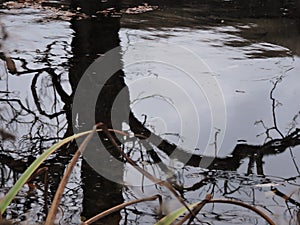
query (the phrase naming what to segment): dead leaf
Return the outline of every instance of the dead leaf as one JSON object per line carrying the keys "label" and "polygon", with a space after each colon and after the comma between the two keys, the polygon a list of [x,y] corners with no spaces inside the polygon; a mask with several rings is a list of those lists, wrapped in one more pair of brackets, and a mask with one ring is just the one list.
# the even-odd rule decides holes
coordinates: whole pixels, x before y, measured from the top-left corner
{"label": "dead leaf", "polygon": [[11,74],[16,74],[17,72],[16,66],[14,61],[9,57],[7,56],[2,52],[0,54],[0,58],[4,61],[6,62],[6,66],[8,70]]}
{"label": "dead leaf", "polygon": [[16,137],[12,134],[7,132],[2,129],[0,129],[0,135],[4,141],[6,140],[10,140],[14,141]]}

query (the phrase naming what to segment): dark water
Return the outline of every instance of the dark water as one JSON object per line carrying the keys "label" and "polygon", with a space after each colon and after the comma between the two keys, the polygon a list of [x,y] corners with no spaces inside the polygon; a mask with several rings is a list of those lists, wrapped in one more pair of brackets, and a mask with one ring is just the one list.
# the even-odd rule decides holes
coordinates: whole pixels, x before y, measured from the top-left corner
{"label": "dark water", "polygon": [[[18,73],[14,74],[7,71],[4,62],[0,61],[0,125],[2,138],[0,148],[1,171],[0,194],[4,195],[31,161],[54,143],[72,134],[90,128],[87,120],[103,121],[109,126],[136,134],[149,135],[150,131],[166,140],[161,144],[147,143],[134,139],[121,139],[124,148],[132,158],[138,161],[140,166],[159,177],[165,178],[169,173],[155,163],[158,158],[170,168],[176,168],[169,180],[187,202],[192,203],[202,200],[208,192],[216,198],[233,198],[260,208],[278,224],[297,224],[296,215],[298,208],[294,203],[285,203],[284,199],[273,194],[270,187],[274,187],[299,202],[299,130],[300,38],[299,1],[219,1],[148,1],[149,5],[158,6],[157,10],[141,14],[111,13],[106,16],[92,16],[100,9],[95,2],[83,3],[74,1],[70,6],[79,7],[88,15],[79,14],[72,16],[65,11],[57,11],[53,8],[33,6],[9,9],[4,7],[0,12],[1,30],[1,51],[15,61]],[[78,224],[80,219],[89,218],[106,209],[126,201],[159,193],[164,196],[166,213],[181,206],[167,190],[151,183],[127,164],[116,168],[108,161],[101,161],[101,167],[113,172],[123,184],[117,184],[105,179],[93,170],[85,160],[81,159],[76,166],[65,191],[57,222],[61,224]],[[46,199],[42,178],[35,180],[36,188],[31,190],[26,185],[4,214],[5,218],[33,224],[44,220],[46,212],[67,164],[76,148],[76,142],[62,148],[43,165],[49,167],[49,191]],[[87,68],[99,57],[120,45],[117,63],[123,65],[122,70],[111,76],[97,97],[96,112],[89,108],[89,99],[76,111],[72,102],[79,82]],[[218,205],[206,205],[200,213],[200,219],[211,224],[264,224],[263,220],[255,214],[236,206]],[[196,69],[205,64],[205,70],[211,82],[217,82],[224,98],[226,114],[222,114],[222,102],[216,105],[209,97],[212,92],[208,89],[199,89],[190,75],[181,69],[180,65],[159,63],[155,60],[163,56],[164,48],[160,49],[158,44],[173,47],[172,59]],[[97,224],[153,224],[158,221],[157,210],[158,204],[154,202],[130,206]],[[182,154],[195,150],[194,154],[183,169],[179,160],[171,160],[169,156],[175,143]],[[153,51],[157,55],[151,62],[130,64],[132,58],[141,59]],[[206,169],[198,167],[203,154],[216,157]],[[124,1],[120,8],[134,7],[144,2]],[[199,59],[196,63],[187,58],[183,48]],[[70,7],[68,2],[53,2],[49,5]],[[102,139],[111,155],[119,155]],[[85,96],[92,96],[93,89],[85,88]],[[14,136],[5,138],[4,131]],[[100,8],[112,7],[107,3]],[[95,81],[91,79],[91,88]],[[114,104],[117,100],[123,104]]]}

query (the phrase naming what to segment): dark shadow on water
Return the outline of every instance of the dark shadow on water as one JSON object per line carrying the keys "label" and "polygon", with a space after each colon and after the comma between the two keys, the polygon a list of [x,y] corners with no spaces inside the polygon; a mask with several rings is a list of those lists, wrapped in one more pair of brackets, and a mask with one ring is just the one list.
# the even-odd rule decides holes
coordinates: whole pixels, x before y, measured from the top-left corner
{"label": "dark shadow on water", "polygon": [[[71,66],[69,72],[69,80],[74,91],[75,92],[78,82],[90,64],[101,55],[114,48],[119,46],[120,39],[119,41],[118,33],[120,26],[119,18],[101,17],[88,19],[78,20],[75,19],[71,21],[71,27],[74,31],[74,37],[71,44],[73,52],[73,56],[71,60]],[[90,218],[103,211],[119,204],[123,203],[122,186],[104,178],[92,169],[85,160],[83,160],[81,170],[83,195],[82,210],[82,217],[86,218]],[[102,102],[99,104],[99,109],[98,114],[101,115],[98,121],[105,121],[109,127],[110,121],[110,99],[112,99],[115,88],[121,80],[118,76],[123,76],[123,72],[119,72],[112,81],[114,86],[107,92],[101,95]],[[93,1],[90,4],[85,1],[74,1],[74,3],[82,3],[78,5],[84,8],[81,9],[87,13],[92,13],[98,8],[94,5],[100,3]],[[111,217],[106,218],[94,224],[119,224],[121,217],[119,213],[116,213]],[[122,178],[123,171],[120,167],[119,177]],[[109,161],[107,165],[102,165],[104,168],[112,166]],[[92,142],[90,148],[97,148]],[[115,151],[111,151],[113,156],[118,157],[118,155],[114,154]],[[84,115],[79,114],[79,118],[84,117]],[[82,129],[89,130],[88,126]],[[125,87],[123,83],[121,87]],[[96,121],[98,116],[96,114]]]}

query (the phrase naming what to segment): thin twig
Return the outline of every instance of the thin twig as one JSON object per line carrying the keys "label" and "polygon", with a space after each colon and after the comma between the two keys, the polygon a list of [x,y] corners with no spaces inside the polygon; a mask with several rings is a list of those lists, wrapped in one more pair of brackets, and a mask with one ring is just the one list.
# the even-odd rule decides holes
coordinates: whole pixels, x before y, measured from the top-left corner
{"label": "thin twig", "polygon": [[146,201],[153,201],[157,199],[159,200],[160,207],[160,211],[161,211],[162,199],[161,195],[154,195],[154,196],[143,198],[138,199],[130,201],[130,202],[123,203],[114,207],[111,208],[103,212],[102,212],[95,216],[91,218],[86,221],[81,223],[81,225],[86,225],[91,224],[104,217],[110,214],[118,211],[128,206],[138,203]]}
{"label": "thin twig", "polygon": [[276,195],[282,198],[287,202],[289,202],[297,206],[298,207],[300,207],[300,203],[295,200],[289,196],[288,196],[282,192],[277,189],[278,188],[271,187],[271,191]]}
{"label": "thin twig", "polygon": [[272,102],[272,112],[273,124],[274,128],[283,139],[284,137],[284,136],[280,130],[279,129],[277,124],[276,113],[276,109],[277,105],[276,104],[276,100],[273,95],[275,90],[280,81],[281,82],[284,76],[282,75],[273,83],[274,85],[270,92],[270,98]]}

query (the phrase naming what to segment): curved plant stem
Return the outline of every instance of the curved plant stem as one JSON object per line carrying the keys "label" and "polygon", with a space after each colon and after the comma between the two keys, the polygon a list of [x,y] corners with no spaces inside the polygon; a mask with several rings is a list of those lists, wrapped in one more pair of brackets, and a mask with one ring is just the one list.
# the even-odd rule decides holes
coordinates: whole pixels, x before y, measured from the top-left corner
{"label": "curved plant stem", "polygon": [[[6,209],[7,207],[15,197],[19,191],[32,175],[47,158],[53,153],[61,147],[66,144],[73,140],[91,133],[95,131],[91,130],[90,130],[88,131],[82,132],[68,137],[53,145],[49,148],[34,161],[19,178],[17,181],[5,196],[1,199],[0,200],[0,218],[3,213]],[[112,131],[121,135],[125,136],[129,136],[130,135],[124,132],[112,129],[108,129],[108,131]],[[96,131],[102,131],[101,129],[97,129]]]}
{"label": "curved plant stem", "polygon": [[189,212],[190,213],[198,220],[198,219],[191,210],[181,197],[176,191],[171,184],[158,178],[157,178],[146,171],[137,165],[137,163],[133,160],[125,153],[122,150],[118,145],[115,140],[112,136],[109,131],[104,124],[101,127],[104,133],[108,138],[112,144],[118,151],[127,161],[129,163],[137,170],[146,177],[153,182],[159,185],[166,187],[177,199]]}
{"label": "curved plant stem", "polygon": [[97,215],[91,218],[86,221],[81,223],[81,225],[87,225],[91,224],[104,217],[110,214],[118,211],[130,205],[131,205],[142,202],[147,201],[153,201],[157,199],[159,200],[160,208],[160,210],[161,212],[162,198],[160,195],[155,195],[149,197],[138,199],[129,202],[123,203],[121,204],[111,208],[105,211],[100,213]]}
{"label": "curved plant stem", "polygon": [[[198,214],[205,204],[214,203],[212,204],[219,203],[236,205],[249,209],[257,214],[265,220],[271,225],[275,225],[275,223],[264,213],[260,210],[250,205],[243,202],[238,201],[234,200],[226,199],[212,199],[212,195],[208,194],[205,199],[196,205],[193,210],[192,210],[194,214]],[[189,224],[191,223],[193,219],[193,215],[189,214],[185,215],[184,218],[179,221],[176,225],[182,225],[186,220],[190,218],[189,222],[187,223]]]}
{"label": "curved plant stem", "polygon": [[69,164],[59,185],[59,186],[56,191],[55,196],[53,200],[52,205],[46,219],[45,225],[53,225],[60,202],[66,185],[74,167],[79,158],[81,154],[85,149],[95,132],[98,125],[95,125],[93,129],[89,134],[84,140],[72,158],[71,162]]}
{"label": "curved plant stem", "polygon": [[9,191],[0,201],[0,214],[3,214],[7,207],[15,197],[19,191],[28,180],[31,176],[41,164],[45,161],[48,156],[61,147],[65,144],[77,138],[88,134],[92,132],[93,131],[87,131],[81,133],[70,136],[55,144],[49,148],[32,163],[20,177],[14,185]]}
{"label": "curved plant stem", "polygon": [[271,225],[275,225],[275,223],[264,213],[260,210],[252,206],[242,202],[233,200],[225,199],[212,199],[208,201],[207,204],[210,203],[218,203],[231,204],[236,205],[249,209],[257,214],[263,218]]}

